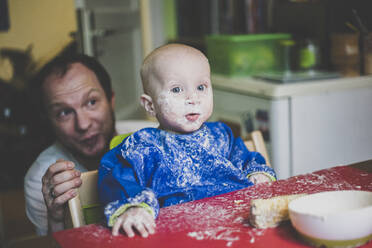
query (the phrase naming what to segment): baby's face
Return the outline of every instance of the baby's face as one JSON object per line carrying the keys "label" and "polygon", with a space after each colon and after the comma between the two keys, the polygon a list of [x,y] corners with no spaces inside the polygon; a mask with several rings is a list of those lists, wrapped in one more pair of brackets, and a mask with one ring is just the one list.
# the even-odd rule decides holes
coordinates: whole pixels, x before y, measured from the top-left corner
{"label": "baby's face", "polygon": [[192,53],[185,55],[167,57],[164,61],[160,61],[156,67],[156,74],[153,78],[152,87],[152,95],[155,112],[161,129],[177,133],[188,133],[198,130],[205,121],[211,116],[213,108],[213,96],[210,78],[210,68],[207,59],[199,54]]}

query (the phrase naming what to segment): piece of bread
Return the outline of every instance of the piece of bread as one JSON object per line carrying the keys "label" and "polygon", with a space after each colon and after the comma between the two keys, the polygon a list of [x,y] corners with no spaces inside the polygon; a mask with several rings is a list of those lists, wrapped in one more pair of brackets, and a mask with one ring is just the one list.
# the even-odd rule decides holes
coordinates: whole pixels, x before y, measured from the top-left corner
{"label": "piece of bread", "polygon": [[250,224],[256,228],[261,228],[261,229],[265,228],[274,227],[278,226],[282,221],[289,219],[288,206],[289,202],[299,197],[306,195],[307,194],[296,194],[292,195],[286,195],[274,197],[266,199],[255,199],[251,201],[250,217],[249,218]]}

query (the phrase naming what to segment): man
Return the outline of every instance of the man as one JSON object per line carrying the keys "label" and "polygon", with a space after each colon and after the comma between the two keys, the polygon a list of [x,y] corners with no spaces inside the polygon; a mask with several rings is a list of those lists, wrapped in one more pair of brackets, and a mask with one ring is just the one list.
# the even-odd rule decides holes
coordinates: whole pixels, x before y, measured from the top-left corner
{"label": "man", "polygon": [[33,89],[34,97],[37,101],[42,115],[48,122],[56,138],[55,143],[42,152],[30,168],[25,176],[24,185],[27,217],[35,224],[38,235],[44,235],[48,233],[64,229],[64,218],[67,201],[76,195],[76,189],[81,185],[80,172],[97,169],[101,157],[108,149],[110,140],[115,135],[114,100],[114,95],[112,91],[110,77],[104,68],[93,58],[83,55],[66,57],[58,57],[46,65],[40,72]]}

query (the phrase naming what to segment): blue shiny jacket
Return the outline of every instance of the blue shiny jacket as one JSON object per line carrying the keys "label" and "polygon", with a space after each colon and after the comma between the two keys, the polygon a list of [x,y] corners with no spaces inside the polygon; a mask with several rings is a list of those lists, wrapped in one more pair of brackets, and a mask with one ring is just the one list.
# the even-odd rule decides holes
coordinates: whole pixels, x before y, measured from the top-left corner
{"label": "blue shiny jacket", "polygon": [[265,165],[265,160],[259,153],[248,151],[241,138],[234,138],[231,129],[222,122],[206,123],[198,130],[189,134],[176,134],[153,128],[146,128],[136,132],[127,138],[119,145],[107,153],[101,161],[98,184],[100,199],[105,206],[105,214],[108,221],[116,210],[126,204],[133,205],[144,203],[151,208],[156,217],[158,213],[159,208],[229,192],[253,185],[246,176],[256,172],[263,172],[275,178],[275,173],[272,168]]}

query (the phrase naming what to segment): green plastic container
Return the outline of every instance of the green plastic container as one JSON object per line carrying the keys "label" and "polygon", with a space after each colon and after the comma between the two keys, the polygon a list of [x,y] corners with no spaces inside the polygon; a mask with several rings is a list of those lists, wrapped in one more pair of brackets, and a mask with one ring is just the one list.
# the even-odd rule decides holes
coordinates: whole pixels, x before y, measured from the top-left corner
{"label": "green plastic container", "polygon": [[248,76],[264,72],[281,70],[285,61],[283,53],[283,41],[291,39],[291,35],[284,33],[278,33],[274,34],[258,34],[236,35],[210,35],[206,37],[207,50],[207,54],[211,67],[212,73],[229,75],[230,76]]}

